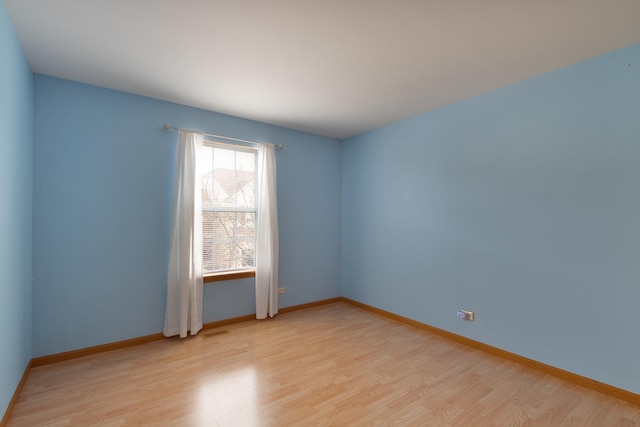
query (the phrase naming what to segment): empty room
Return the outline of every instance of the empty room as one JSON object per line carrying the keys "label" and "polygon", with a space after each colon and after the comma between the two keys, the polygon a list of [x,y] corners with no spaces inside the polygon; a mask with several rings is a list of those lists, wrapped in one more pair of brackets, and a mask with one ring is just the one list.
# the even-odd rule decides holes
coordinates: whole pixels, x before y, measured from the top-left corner
{"label": "empty room", "polygon": [[635,0],[483,1],[446,0],[244,1],[193,0],[0,0],[0,321],[4,327],[0,355],[0,427],[37,426],[640,426],[640,2]]}

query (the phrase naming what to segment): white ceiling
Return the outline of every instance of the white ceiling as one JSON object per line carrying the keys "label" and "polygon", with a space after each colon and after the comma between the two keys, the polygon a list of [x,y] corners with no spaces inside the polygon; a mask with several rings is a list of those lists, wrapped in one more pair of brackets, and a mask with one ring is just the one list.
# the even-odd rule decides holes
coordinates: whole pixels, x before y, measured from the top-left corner
{"label": "white ceiling", "polygon": [[640,0],[181,0],[3,0],[34,72],[134,93],[319,134],[344,138],[616,49],[640,43]]}

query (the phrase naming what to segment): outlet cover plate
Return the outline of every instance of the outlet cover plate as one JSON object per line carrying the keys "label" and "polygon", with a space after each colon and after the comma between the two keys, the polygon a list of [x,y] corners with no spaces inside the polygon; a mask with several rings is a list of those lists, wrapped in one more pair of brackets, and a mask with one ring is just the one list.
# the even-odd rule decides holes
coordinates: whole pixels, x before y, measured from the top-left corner
{"label": "outlet cover plate", "polygon": [[463,310],[459,310],[457,313],[457,317],[461,319],[473,321],[475,320],[474,317],[474,313],[473,311]]}

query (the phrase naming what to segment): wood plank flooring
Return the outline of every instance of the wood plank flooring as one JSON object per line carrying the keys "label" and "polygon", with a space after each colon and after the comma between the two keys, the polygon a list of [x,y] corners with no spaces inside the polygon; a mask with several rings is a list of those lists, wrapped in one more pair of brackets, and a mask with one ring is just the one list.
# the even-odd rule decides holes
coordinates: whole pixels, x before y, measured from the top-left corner
{"label": "wood plank flooring", "polygon": [[198,336],[183,340],[168,339],[32,369],[9,421],[9,426],[214,426],[534,426],[640,426],[640,407],[487,354],[429,333],[344,303],[337,303],[280,315],[267,321],[250,321],[207,331],[206,338]]}

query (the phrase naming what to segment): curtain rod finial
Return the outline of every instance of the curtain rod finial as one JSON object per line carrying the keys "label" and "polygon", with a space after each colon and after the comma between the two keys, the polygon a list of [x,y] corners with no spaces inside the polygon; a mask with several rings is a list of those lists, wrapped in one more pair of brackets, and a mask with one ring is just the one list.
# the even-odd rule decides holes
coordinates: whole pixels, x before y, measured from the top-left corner
{"label": "curtain rod finial", "polygon": [[167,130],[173,130],[173,126],[171,124],[167,123],[164,124],[164,129]]}

